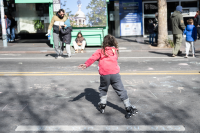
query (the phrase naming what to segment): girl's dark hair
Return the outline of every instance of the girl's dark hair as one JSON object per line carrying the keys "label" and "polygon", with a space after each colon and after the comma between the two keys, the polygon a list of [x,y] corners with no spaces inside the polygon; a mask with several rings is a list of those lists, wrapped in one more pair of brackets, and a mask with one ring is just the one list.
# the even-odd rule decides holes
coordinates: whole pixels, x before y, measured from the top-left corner
{"label": "girl's dark hair", "polygon": [[[105,56],[107,56],[105,52],[105,48],[108,47],[113,47],[113,46],[118,49],[118,43],[115,38],[114,36],[110,35],[106,35],[104,38],[104,39],[102,47],[103,51]],[[117,50],[117,53],[119,57],[119,50]]]}
{"label": "girl's dark hair", "polygon": [[82,38],[83,36],[81,32],[78,32],[77,37],[77,39],[79,34],[80,34]]}

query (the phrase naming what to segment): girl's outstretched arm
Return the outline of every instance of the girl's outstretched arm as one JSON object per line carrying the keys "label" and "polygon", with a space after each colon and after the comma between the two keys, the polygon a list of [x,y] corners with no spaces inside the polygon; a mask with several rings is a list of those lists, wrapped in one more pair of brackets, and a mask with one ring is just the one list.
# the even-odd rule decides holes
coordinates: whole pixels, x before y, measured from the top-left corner
{"label": "girl's outstretched arm", "polygon": [[87,61],[83,64],[81,64],[77,67],[81,69],[81,67],[83,71],[85,69],[94,63],[96,61],[100,59],[101,55],[101,49],[98,49]]}
{"label": "girl's outstretched arm", "polygon": [[86,64],[80,64],[78,67],[78,68],[83,70],[87,68]]}

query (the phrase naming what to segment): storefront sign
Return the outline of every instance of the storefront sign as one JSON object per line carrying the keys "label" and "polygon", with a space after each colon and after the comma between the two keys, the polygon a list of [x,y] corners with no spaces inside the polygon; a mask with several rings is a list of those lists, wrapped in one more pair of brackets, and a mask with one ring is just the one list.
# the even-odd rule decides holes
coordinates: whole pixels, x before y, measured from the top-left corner
{"label": "storefront sign", "polygon": [[60,4],[60,0],[53,0],[53,4]]}
{"label": "storefront sign", "polygon": [[59,11],[60,7],[61,8],[60,4],[60,0],[53,0],[53,11],[55,12]]}
{"label": "storefront sign", "polygon": [[127,36],[142,35],[142,4],[141,0],[121,0],[120,3],[120,18],[121,32],[121,36]]}

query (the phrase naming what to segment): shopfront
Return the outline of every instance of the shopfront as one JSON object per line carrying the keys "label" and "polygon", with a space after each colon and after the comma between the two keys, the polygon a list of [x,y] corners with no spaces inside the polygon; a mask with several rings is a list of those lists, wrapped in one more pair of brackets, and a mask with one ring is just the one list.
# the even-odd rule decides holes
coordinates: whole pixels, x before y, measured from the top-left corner
{"label": "shopfront", "polygon": [[[176,6],[181,5],[183,8],[183,12],[184,22],[186,26],[187,24],[187,20],[191,18],[193,19],[196,14],[196,12],[199,8],[199,1],[197,0],[167,0],[167,15],[168,33],[169,35],[172,34],[172,29],[170,19],[171,14],[176,10]],[[158,8],[157,1],[145,1],[143,0],[143,19],[144,25],[143,24],[144,29],[143,32],[144,36],[147,36],[149,34],[147,29],[148,23],[150,19],[154,20],[155,17],[155,13],[158,12]]]}
{"label": "shopfront", "polygon": [[18,36],[15,37],[26,38],[47,38],[44,36],[48,28],[48,27],[50,20],[50,16],[54,15],[53,14],[52,5],[53,7],[53,0],[4,0],[4,4],[5,14],[10,15],[14,18],[17,23],[15,32]]}
{"label": "shopfront", "polygon": [[142,1],[140,0],[110,0],[108,4],[108,13],[109,17],[108,22],[109,30],[108,32],[116,37],[131,36],[142,36],[143,34],[143,29],[142,10]]}
{"label": "shopfront", "polygon": [[[108,32],[116,37],[131,36],[142,36],[146,37],[149,34],[147,29],[148,27],[148,23],[150,19],[154,20],[155,18],[155,13],[159,11],[158,10],[157,0],[109,0],[108,7],[108,13],[109,17],[108,22],[109,30]],[[194,18],[196,12],[199,8],[199,0],[167,0],[167,13],[168,35],[172,34],[171,24],[170,19],[171,14],[175,11],[176,7],[176,6],[181,5],[183,8],[183,15],[185,24],[187,25],[187,19]]]}

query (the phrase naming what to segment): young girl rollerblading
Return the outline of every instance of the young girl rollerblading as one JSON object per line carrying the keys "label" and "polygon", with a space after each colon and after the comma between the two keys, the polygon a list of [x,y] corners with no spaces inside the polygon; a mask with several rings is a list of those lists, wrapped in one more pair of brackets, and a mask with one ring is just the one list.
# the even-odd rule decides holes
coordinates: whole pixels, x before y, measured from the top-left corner
{"label": "young girl rollerblading", "polygon": [[117,63],[119,53],[118,46],[118,44],[114,37],[110,35],[108,35],[104,37],[104,39],[102,49],[98,49],[85,63],[86,64],[81,64],[80,63],[79,68],[85,69],[91,65],[96,61],[99,61],[98,67],[100,76],[100,85],[99,89],[100,93],[100,102],[98,103],[98,107],[101,113],[104,113],[105,111],[107,100],[107,93],[109,85],[112,85],[113,88],[119,97],[120,97],[124,104],[127,113],[125,116],[127,119],[131,117],[133,115],[138,113],[138,110],[132,105],[131,104],[128,97],[127,92],[124,88],[123,83],[122,85],[121,77],[119,73],[120,72],[120,68],[118,65],[118,61]]}

